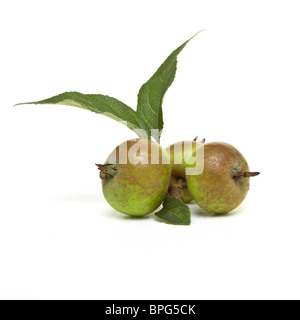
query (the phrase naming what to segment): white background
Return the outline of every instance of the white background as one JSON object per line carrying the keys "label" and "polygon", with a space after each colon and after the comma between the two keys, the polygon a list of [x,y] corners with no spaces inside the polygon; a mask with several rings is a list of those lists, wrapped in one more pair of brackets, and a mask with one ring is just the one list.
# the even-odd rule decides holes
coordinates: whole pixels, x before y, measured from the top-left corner
{"label": "white background", "polygon": [[[300,22],[298,1],[103,1],[11,1],[2,2],[0,10],[1,48],[0,71],[1,90],[0,117],[0,298],[5,299],[300,299],[300,269],[299,148]],[[204,215],[196,205],[192,206],[192,224],[188,226],[173,226],[157,222],[153,215],[138,220],[119,214],[109,207],[102,195],[100,181],[95,163],[101,163],[118,144],[136,136],[130,130],[108,118],[79,109],[65,106],[27,106],[12,107],[15,103],[41,100],[66,91],[108,94],[135,108],[137,91],[170,53],[200,29],[207,29],[190,42],[179,56],[177,77],[164,98],[165,129],[161,141],[163,146],[182,140],[205,137],[209,141],[224,141],[232,144],[243,153],[254,171],[261,171],[261,176],[253,179],[250,192],[241,207],[226,216]]]}

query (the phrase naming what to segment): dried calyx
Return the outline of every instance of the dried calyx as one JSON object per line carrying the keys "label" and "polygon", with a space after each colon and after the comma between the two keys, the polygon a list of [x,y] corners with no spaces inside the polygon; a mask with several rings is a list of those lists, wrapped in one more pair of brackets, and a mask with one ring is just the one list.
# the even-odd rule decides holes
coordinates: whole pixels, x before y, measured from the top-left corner
{"label": "dried calyx", "polygon": [[107,178],[112,178],[116,175],[118,171],[117,170],[117,164],[103,164],[105,165],[100,164],[96,164],[96,165],[100,171],[100,177],[103,181],[104,180]]}
{"label": "dried calyx", "polygon": [[187,188],[187,185],[184,179],[180,178],[176,179],[177,178],[172,178],[169,187],[168,192],[168,196],[171,196],[179,199],[183,201],[184,203],[184,189]]}

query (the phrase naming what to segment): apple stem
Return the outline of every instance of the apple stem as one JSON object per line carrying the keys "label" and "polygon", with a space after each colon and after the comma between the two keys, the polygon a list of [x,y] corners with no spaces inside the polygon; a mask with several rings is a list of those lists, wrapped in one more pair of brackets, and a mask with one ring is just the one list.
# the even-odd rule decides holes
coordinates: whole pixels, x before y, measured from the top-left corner
{"label": "apple stem", "polygon": [[233,177],[236,178],[243,177],[247,178],[250,177],[254,177],[260,175],[260,172],[247,172],[241,171],[243,172],[239,172]]}
{"label": "apple stem", "polygon": [[243,176],[246,177],[254,177],[260,175],[260,172],[245,172]]}

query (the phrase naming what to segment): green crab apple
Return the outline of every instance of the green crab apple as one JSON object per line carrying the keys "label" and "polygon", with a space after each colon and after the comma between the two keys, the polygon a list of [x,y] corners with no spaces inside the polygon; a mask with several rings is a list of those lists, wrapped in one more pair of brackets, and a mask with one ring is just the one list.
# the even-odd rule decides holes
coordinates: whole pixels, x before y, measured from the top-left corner
{"label": "green crab apple", "polygon": [[[170,162],[172,166],[172,177],[171,184],[178,183],[181,187],[183,192],[182,196],[184,196],[182,200],[186,203],[190,203],[193,199],[187,187],[186,182],[186,169],[190,163],[187,163],[187,159],[190,160],[192,155],[198,147],[203,146],[205,140],[204,138],[201,142],[197,142],[197,137],[192,141],[182,141],[171,145],[167,148],[170,158]],[[193,163],[193,159],[191,162]]]}
{"label": "green crab apple", "polygon": [[243,155],[234,147],[226,143],[218,142],[213,142],[200,147],[200,148],[204,148],[204,169],[201,174],[187,175],[187,182],[188,188],[195,202],[204,210],[211,213],[228,213],[240,205],[243,201],[248,193],[250,182],[250,177],[257,176],[259,172],[250,172],[247,162]]}
{"label": "green crab apple", "polygon": [[102,186],[103,194],[108,203],[116,210],[127,215],[138,216],[146,215],[157,209],[163,201],[167,193],[169,187],[171,174],[171,165],[169,164],[167,152],[157,143],[151,140],[135,139],[126,141],[117,147],[108,157],[104,165],[97,165],[100,171],[100,177],[102,180]]}

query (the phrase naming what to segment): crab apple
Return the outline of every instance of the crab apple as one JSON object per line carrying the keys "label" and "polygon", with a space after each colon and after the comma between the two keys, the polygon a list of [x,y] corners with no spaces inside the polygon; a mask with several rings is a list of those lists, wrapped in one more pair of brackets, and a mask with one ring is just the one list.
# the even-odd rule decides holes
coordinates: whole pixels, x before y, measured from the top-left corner
{"label": "crab apple", "polygon": [[127,215],[138,216],[148,215],[159,207],[167,194],[171,175],[171,166],[169,163],[169,158],[167,152],[157,143],[151,140],[135,139],[129,140],[116,147],[114,151],[108,157],[104,165],[97,165],[100,171],[100,177],[102,180],[102,186],[103,194],[108,203],[116,210]]}
{"label": "crab apple", "polygon": [[227,213],[233,210],[241,204],[245,198],[248,192],[250,183],[250,177],[259,175],[259,172],[249,172],[249,167],[247,162],[243,155],[233,146],[222,142],[213,142],[199,148],[204,148],[204,168],[203,173],[187,175],[187,180],[188,189],[196,203],[204,210],[211,213]]}
{"label": "crab apple", "polygon": [[170,158],[170,162],[172,166],[172,180],[174,184],[174,180],[183,179],[184,184],[183,189],[183,201],[187,203],[191,202],[193,200],[191,195],[185,183],[186,179],[186,169],[190,164],[186,160],[190,160],[191,156],[195,151],[198,147],[202,146],[205,142],[203,138],[202,142],[198,142],[197,137],[192,141],[182,141],[171,145],[166,149],[169,154]]}

